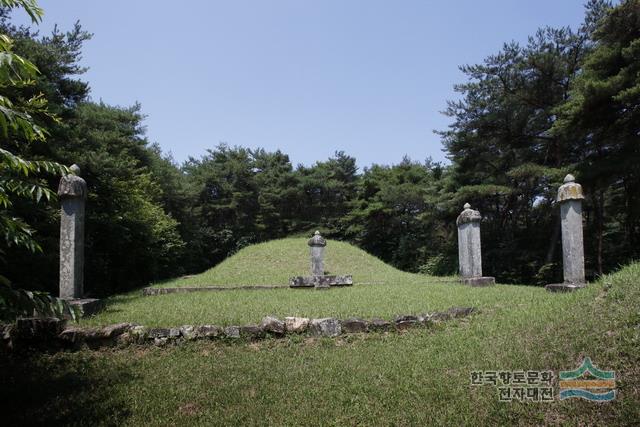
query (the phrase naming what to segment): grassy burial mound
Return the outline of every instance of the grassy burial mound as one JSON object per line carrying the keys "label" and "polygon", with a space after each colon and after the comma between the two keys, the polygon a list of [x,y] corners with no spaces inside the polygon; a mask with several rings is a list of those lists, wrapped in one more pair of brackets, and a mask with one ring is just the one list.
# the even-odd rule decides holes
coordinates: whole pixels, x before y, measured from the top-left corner
{"label": "grassy burial mound", "polygon": [[[156,285],[164,287],[193,286],[204,286],[213,285],[217,286],[262,285],[286,285],[292,276],[308,275],[310,271],[310,256],[306,238],[285,238],[249,246],[242,249],[216,266],[200,274],[167,281]],[[355,283],[379,283],[405,279],[411,279],[413,275],[400,271],[362,250],[348,243],[337,241],[328,241],[325,253],[325,274],[352,274]]]}
{"label": "grassy burial mound", "polygon": [[[446,288],[447,294],[479,303],[482,312],[468,319],[394,334],[370,333],[336,339],[298,338],[273,339],[249,344],[202,340],[174,347],[68,352],[55,354],[35,353],[26,361],[17,357],[0,372],[0,394],[7,409],[3,414],[7,424],[85,424],[89,418],[93,424],[144,425],[477,425],[636,425],[640,415],[640,382],[638,338],[640,295],[640,264],[635,264],[576,293],[555,295],[541,289],[519,286],[498,286],[480,289],[459,286]],[[472,386],[470,378],[472,371],[559,371],[577,369],[584,357],[590,357],[598,368],[615,371],[618,397],[611,403],[598,404],[577,399],[541,403],[524,401],[500,402],[497,385]],[[353,303],[361,298],[336,291],[312,292],[288,290],[283,294],[323,297],[340,294]],[[442,298],[440,285],[413,287],[429,291],[420,296],[428,303]],[[243,292],[245,296],[277,295],[280,291]],[[384,286],[355,286],[345,291],[376,290]],[[251,311],[253,304],[235,306],[237,311]],[[374,299],[364,299],[373,309],[385,308],[384,302],[373,308]],[[144,301],[161,301],[161,297],[147,297]]]}
{"label": "grassy burial mound", "polygon": [[[232,290],[151,296],[142,296],[139,290],[106,299],[106,308],[95,317],[83,320],[84,323],[94,325],[118,322],[135,322],[150,326],[173,326],[185,324],[204,324],[213,323],[228,325],[258,322],[266,315],[314,317],[392,317],[399,314],[416,314],[431,310],[445,310],[455,305],[478,305],[478,294],[486,305],[502,292],[493,290],[472,294],[468,288],[457,285],[454,278],[439,278],[400,271],[355,246],[343,242],[329,241],[325,253],[325,272],[333,274],[353,274],[355,286],[322,292],[312,289]],[[246,247],[214,268],[197,275],[180,278],[154,285],[158,287],[204,286],[287,285],[291,276],[309,274],[310,264],[309,249],[306,238],[286,238]]]}

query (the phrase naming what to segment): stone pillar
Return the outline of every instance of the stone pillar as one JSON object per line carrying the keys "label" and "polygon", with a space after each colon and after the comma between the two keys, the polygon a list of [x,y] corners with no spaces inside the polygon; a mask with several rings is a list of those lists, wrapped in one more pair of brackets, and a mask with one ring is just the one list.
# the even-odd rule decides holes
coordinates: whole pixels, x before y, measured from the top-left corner
{"label": "stone pillar", "polygon": [[473,286],[486,286],[495,284],[495,279],[492,277],[482,277],[482,270],[481,246],[480,227],[480,222],[482,218],[478,210],[472,210],[470,205],[466,203],[463,211],[458,217],[456,223],[458,227],[459,265],[459,270],[461,277],[461,281],[465,284]]}
{"label": "stone pillar", "polygon": [[313,287],[318,290],[328,289],[332,287],[350,286],[353,285],[353,279],[351,275],[325,275],[324,266],[324,250],[327,243],[325,239],[321,236],[319,231],[315,231],[313,237],[307,242],[310,247],[311,263],[311,276],[296,276],[291,278],[289,283],[291,288],[309,288]]}
{"label": "stone pillar", "polygon": [[314,236],[307,242],[310,247],[311,261],[311,272],[312,276],[324,276],[324,249],[326,245],[326,240],[320,235],[319,231],[315,231]]}
{"label": "stone pillar", "polygon": [[582,201],[584,198],[581,185],[575,182],[575,177],[569,173],[564,180],[564,184],[558,189],[557,201],[560,205],[563,258],[563,271],[564,283],[547,285],[546,289],[550,291],[572,291],[586,286],[584,260],[583,226],[582,219]]}
{"label": "stone pillar", "polygon": [[72,173],[61,178],[59,185],[58,193],[61,203],[60,249],[59,292],[61,298],[70,299],[82,298],[84,292],[83,288],[84,268],[84,239],[85,205],[87,194],[87,186],[85,180],[80,177],[80,169],[76,164],[70,167]]}

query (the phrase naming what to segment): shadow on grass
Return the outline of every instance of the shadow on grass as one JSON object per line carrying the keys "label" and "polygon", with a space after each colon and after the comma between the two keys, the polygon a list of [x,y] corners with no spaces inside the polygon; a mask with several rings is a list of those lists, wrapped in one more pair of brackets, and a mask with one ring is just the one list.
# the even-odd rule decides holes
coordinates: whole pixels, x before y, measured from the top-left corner
{"label": "shadow on grass", "polygon": [[134,376],[131,369],[125,365],[113,362],[110,358],[87,352],[81,355],[65,353],[52,355],[44,354],[0,354],[0,400],[4,408],[2,412],[2,424],[7,426],[12,425],[120,425],[131,415],[126,400],[115,392],[117,386],[133,380]]}

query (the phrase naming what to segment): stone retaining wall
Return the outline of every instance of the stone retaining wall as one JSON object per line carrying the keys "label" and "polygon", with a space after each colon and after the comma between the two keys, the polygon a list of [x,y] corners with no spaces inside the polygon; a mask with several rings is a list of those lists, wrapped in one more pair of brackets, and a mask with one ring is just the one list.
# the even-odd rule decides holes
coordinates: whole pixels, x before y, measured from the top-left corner
{"label": "stone retaining wall", "polygon": [[334,318],[325,318],[313,319],[297,317],[287,317],[283,320],[270,316],[264,317],[260,324],[251,324],[242,326],[186,325],[171,328],[157,327],[147,327],[132,323],[123,323],[110,325],[103,327],[80,327],[76,325],[66,325],[66,321],[55,318],[30,318],[18,319],[14,324],[0,325],[0,350],[38,349],[52,351],[87,347],[93,349],[116,346],[122,347],[134,344],[163,346],[169,344],[178,344],[188,341],[204,339],[235,340],[255,340],[271,337],[283,337],[289,334],[300,334],[319,337],[335,337],[346,334],[376,332],[394,332],[416,327],[427,327],[433,324],[457,318],[467,317],[478,310],[472,307],[455,307],[444,312],[416,315],[400,315],[389,321],[379,318],[367,320],[354,317],[342,320]]}

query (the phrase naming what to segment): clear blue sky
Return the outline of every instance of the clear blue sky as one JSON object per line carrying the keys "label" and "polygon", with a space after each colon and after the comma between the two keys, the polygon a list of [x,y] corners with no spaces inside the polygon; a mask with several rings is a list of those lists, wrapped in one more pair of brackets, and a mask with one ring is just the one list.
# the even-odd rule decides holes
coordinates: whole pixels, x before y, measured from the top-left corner
{"label": "clear blue sky", "polygon": [[[84,77],[90,82],[92,99],[123,106],[139,101],[146,116],[147,136],[180,161],[200,155],[220,142],[250,147],[278,148],[289,154],[293,163],[311,164],[327,158],[338,149],[356,157],[359,165],[398,163],[405,154],[420,162],[430,155],[435,160],[445,160],[439,138],[432,130],[446,128],[449,119],[439,113],[454,96],[453,85],[465,79],[458,69],[459,64],[476,63],[500,49],[504,41],[523,41],[540,26],[576,26],[582,21],[584,0],[463,0],[456,1],[402,0],[258,0],[194,1],[130,0],[89,1],[85,0],[39,0],[46,14],[40,31],[49,32],[55,23],[68,30],[77,19],[95,37],[85,45],[83,64],[91,68]],[[14,22],[27,22],[22,13]]]}

